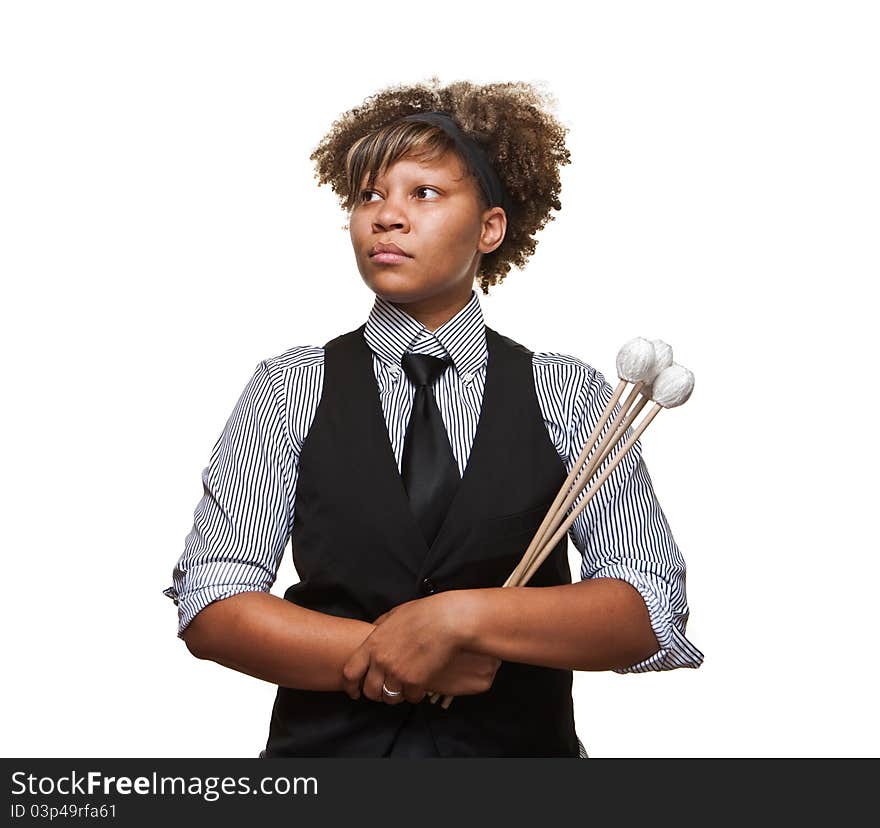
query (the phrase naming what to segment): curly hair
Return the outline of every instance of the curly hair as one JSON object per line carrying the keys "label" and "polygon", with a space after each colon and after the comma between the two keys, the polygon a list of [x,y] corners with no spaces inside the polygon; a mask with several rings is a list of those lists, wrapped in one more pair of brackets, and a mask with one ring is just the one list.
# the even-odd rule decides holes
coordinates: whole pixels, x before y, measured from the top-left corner
{"label": "curly hair", "polygon": [[[438,127],[422,123],[397,121],[400,117],[421,111],[448,111],[462,131],[482,146],[507,191],[511,203],[505,236],[498,248],[482,256],[476,278],[484,295],[490,286],[501,283],[513,264],[521,269],[538,246],[534,234],[555,218],[550,210],[561,210],[559,168],[571,160],[564,138],[568,130],[547,111],[556,104],[552,95],[526,82],[512,82],[477,85],[464,80],[441,87],[435,75],[429,81],[412,85],[397,85],[383,89],[337,119],[311,155],[319,185],[328,183],[347,213],[355,208],[357,191],[364,174],[368,174],[370,187],[378,174],[401,157],[433,157],[455,148],[451,139]],[[460,159],[466,170],[473,175],[466,158]]]}

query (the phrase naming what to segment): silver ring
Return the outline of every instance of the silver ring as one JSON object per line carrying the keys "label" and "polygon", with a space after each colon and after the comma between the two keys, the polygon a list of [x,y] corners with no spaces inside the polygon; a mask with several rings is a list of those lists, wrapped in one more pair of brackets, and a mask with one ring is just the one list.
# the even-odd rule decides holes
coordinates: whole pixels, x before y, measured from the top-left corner
{"label": "silver ring", "polygon": [[401,695],[402,691],[393,691],[389,690],[383,681],[382,689],[383,693],[387,694],[388,696],[395,697]]}

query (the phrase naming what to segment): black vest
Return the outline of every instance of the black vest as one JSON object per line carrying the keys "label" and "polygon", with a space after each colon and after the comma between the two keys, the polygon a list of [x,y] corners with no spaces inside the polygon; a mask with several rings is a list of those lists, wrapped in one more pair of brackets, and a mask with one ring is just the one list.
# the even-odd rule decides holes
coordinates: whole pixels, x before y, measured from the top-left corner
{"label": "black vest", "polygon": [[[520,560],[568,473],[547,432],[535,390],[531,351],[485,326],[488,360],[484,395],[477,431],[459,489],[434,543],[429,549],[412,514],[391,445],[374,374],[372,356],[362,326],[325,344],[323,394],[300,455],[292,543],[294,562],[301,580],[286,591],[284,598],[308,609],[369,622],[398,605],[437,591],[501,586]],[[447,710],[425,698],[419,706],[441,757],[579,757],[574,724],[571,671],[503,661],[488,692],[456,697]],[[317,757],[385,757],[413,711],[411,702],[387,705],[362,696],[354,701],[346,693],[278,687],[264,756]],[[530,581],[529,587],[571,583],[565,534]]]}

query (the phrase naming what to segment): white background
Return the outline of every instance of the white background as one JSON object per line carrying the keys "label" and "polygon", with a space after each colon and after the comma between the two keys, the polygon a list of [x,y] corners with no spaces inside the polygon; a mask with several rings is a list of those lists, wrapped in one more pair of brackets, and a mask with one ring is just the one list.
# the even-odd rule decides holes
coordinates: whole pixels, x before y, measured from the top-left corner
{"label": "white background", "polygon": [[[390,83],[529,80],[554,93],[573,160],[563,171],[562,212],[543,232],[530,263],[481,300],[487,324],[531,348],[577,355],[615,381],[614,358],[621,343],[635,335],[665,338],[697,379],[691,401],[656,418],[641,441],[655,490],[688,564],[689,637],[706,655],[701,669],[636,675],[588,672],[575,674],[577,730],[593,757],[878,755],[876,468],[877,347],[874,337],[880,208],[877,6],[856,2],[370,3],[153,2],[3,3],[0,17],[3,407],[3,752],[10,757],[255,756],[264,745],[275,686],[191,656],[176,634],[176,607],[162,594],[189,531],[209,453],[258,361],[298,344],[319,344],[364,322],[374,299],[359,276],[335,195],[315,183],[309,155],[336,117]],[[280,594],[296,578],[288,549],[273,592]]]}

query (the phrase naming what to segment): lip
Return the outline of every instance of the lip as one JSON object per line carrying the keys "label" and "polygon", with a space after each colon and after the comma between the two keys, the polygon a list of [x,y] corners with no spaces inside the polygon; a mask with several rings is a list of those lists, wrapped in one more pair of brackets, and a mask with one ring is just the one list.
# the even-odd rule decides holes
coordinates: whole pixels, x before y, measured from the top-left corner
{"label": "lip", "polygon": [[382,243],[377,243],[370,250],[369,256],[379,261],[395,262],[412,257],[396,244],[390,243],[386,244]]}
{"label": "lip", "polygon": [[410,256],[393,253],[378,253],[371,256],[371,261],[375,263],[394,264],[402,263],[408,261]]}

